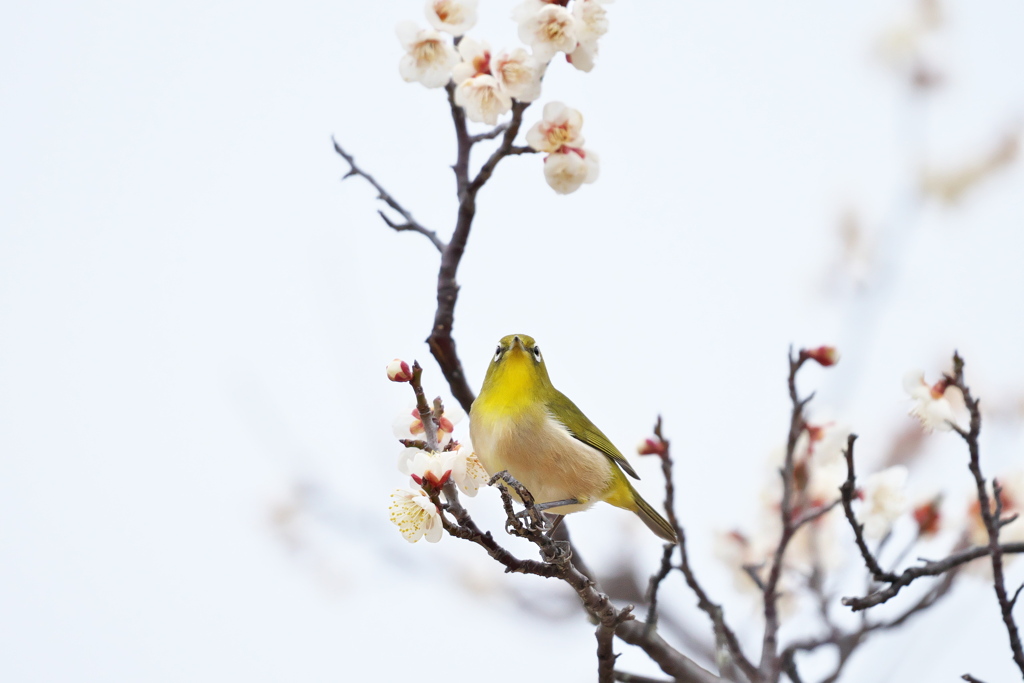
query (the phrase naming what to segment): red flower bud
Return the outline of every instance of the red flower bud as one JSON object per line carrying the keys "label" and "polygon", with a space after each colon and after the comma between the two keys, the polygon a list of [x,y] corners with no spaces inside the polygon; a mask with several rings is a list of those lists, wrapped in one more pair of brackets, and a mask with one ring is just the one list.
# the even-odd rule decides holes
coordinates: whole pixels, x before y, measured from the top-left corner
{"label": "red flower bud", "polygon": [[821,346],[811,350],[803,349],[800,353],[802,357],[814,360],[824,367],[828,367],[834,365],[839,361],[840,357],[838,350],[832,346]]}
{"label": "red flower bud", "polygon": [[410,366],[404,361],[400,359],[395,359],[387,365],[387,375],[390,380],[396,382],[409,382],[412,378],[412,372]]}
{"label": "red flower bud", "polygon": [[940,502],[940,498],[937,497],[931,501],[918,506],[913,511],[913,516],[919,527],[919,533],[923,536],[933,535],[939,531],[941,521]]}
{"label": "red flower bud", "polygon": [[645,438],[638,446],[637,450],[640,455],[655,455],[664,456],[667,452],[667,444],[657,437]]}

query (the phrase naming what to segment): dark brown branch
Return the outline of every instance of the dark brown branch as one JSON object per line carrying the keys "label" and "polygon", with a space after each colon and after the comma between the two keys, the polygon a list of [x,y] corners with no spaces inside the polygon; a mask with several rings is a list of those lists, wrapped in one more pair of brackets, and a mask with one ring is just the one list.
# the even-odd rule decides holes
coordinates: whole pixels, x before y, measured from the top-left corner
{"label": "dark brown branch", "polygon": [[436,232],[428,229],[415,220],[409,211],[408,211],[370,175],[357,166],[352,155],[348,154],[337,141],[332,139],[335,151],[349,164],[350,170],[345,174],[344,178],[356,175],[360,176],[372,185],[378,192],[378,199],[384,202],[403,217],[404,223],[393,222],[383,211],[377,211],[387,225],[396,231],[411,231],[420,233],[429,239],[439,252],[443,253],[446,246],[438,236]]}
{"label": "dark brown branch", "polygon": [[453,336],[454,312],[459,290],[456,278],[458,268],[466,247],[476,210],[476,195],[493,173],[498,163],[508,155],[522,153],[513,144],[521,126],[523,113],[530,104],[517,102],[513,106],[511,119],[502,133],[501,143],[483,165],[475,177],[470,179],[470,153],[475,140],[469,135],[464,111],[454,100],[454,85],[450,84],[446,87],[457,141],[457,159],[452,168],[455,174],[459,207],[454,231],[448,245],[442,251],[437,287],[437,307],[431,332],[426,340],[448,383],[453,395],[468,413],[475,397],[466,380]]}
{"label": "dark brown branch", "polygon": [[598,683],[613,683],[615,680],[615,673],[614,669],[615,663],[618,657],[613,651],[614,629],[602,623],[597,625],[596,632],[596,637],[598,644],[597,650],[598,666]]}
{"label": "dark brown branch", "polygon": [[969,432],[954,425],[955,429],[967,443],[970,457],[969,468],[975,480],[981,516],[988,534],[988,548],[993,571],[993,584],[1004,625],[1007,631],[1013,658],[1020,671],[1024,675],[1024,652],[1018,628],[1013,615],[1013,605],[1007,596],[1003,563],[1003,551],[999,543],[1002,511],[1002,501],[1001,490],[997,481],[993,481],[994,512],[990,502],[986,482],[980,469],[980,451],[978,439],[981,426],[981,418],[978,400],[974,398],[964,380],[963,368],[964,363],[958,353],[954,353],[953,360],[954,374],[948,380],[961,391],[970,417]]}
{"label": "dark brown branch", "polygon": [[857,436],[850,433],[844,455],[847,465],[847,478],[840,488],[845,515],[855,535],[855,541],[867,568],[875,581],[894,583],[899,578],[893,573],[884,571],[869,548],[863,533],[864,525],[858,522],[852,507],[856,489],[856,480],[854,460],[854,444]]}
{"label": "dark brown branch", "polygon": [[[693,661],[667,644],[656,632],[649,631],[630,614],[632,607],[617,609],[607,596],[596,589],[593,582],[575,568],[567,548],[550,539],[536,524],[523,524],[511,509],[511,500],[505,487],[500,487],[506,509],[510,512],[507,525],[517,534],[537,545],[545,561],[519,559],[500,546],[489,532],[481,532],[459,501],[457,489],[452,481],[444,487],[445,503],[441,500],[437,491],[431,491],[431,498],[442,511],[442,521],[448,534],[473,542],[482,547],[509,572],[526,573],[547,578],[557,578],[567,583],[578,595],[586,612],[599,624],[612,631],[623,641],[638,646],[668,674],[685,683],[719,683],[723,680],[700,667]],[[540,517],[533,517],[532,498],[528,491],[512,478],[502,476],[503,480],[523,499],[534,522]]]}
{"label": "dark brown branch", "polygon": [[985,683],[969,674],[964,674],[960,677],[969,683]]}
{"label": "dark brown branch", "polygon": [[[922,560],[924,564],[905,569],[901,574],[895,576],[893,581],[886,586],[862,598],[848,597],[843,598],[842,603],[857,612],[885,602],[899,593],[901,589],[909,585],[919,577],[938,576],[969,562],[990,555],[992,549],[986,545],[967,549],[937,561],[926,561]],[[1017,554],[1024,553],[1024,542],[1003,544],[999,545],[1001,554]]]}
{"label": "dark brown branch", "polygon": [[665,544],[663,548],[663,553],[661,563],[659,569],[650,579],[646,598],[648,605],[646,622],[649,628],[653,628],[657,625],[658,615],[657,609],[658,607],[658,590],[661,583],[668,575],[672,569],[671,559],[675,549],[675,545],[671,544]]}
{"label": "dark brown branch", "polygon": [[427,450],[436,451],[440,448],[437,439],[437,430],[438,424],[435,420],[431,408],[427,402],[421,381],[422,367],[415,360],[412,366],[412,376],[410,383],[415,395],[418,414],[424,427],[424,439]]}
{"label": "dark brown branch", "polygon": [[470,143],[475,144],[478,142],[493,139],[502,134],[509,126],[508,122],[505,122],[484,133],[470,136],[469,139]]}
{"label": "dark brown branch", "polygon": [[674,497],[673,462],[670,452],[670,443],[662,434],[662,421],[659,415],[654,428],[654,434],[663,446],[659,454],[661,461],[666,493],[665,508],[668,520],[676,534],[680,556],[680,569],[687,584],[697,597],[699,608],[706,613],[712,622],[715,634],[716,646],[719,655],[724,654],[751,680],[758,680],[758,671],[743,652],[738,639],[725,620],[723,607],[711,600],[698,581],[689,562],[685,532],[677,517]]}

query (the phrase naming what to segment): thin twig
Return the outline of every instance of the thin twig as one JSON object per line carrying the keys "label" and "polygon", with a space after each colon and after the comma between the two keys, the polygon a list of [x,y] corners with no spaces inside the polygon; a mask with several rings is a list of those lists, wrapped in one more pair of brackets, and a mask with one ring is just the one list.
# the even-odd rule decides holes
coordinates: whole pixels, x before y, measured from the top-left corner
{"label": "thin twig", "polygon": [[857,436],[851,433],[848,437],[847,444],[844,454],[847,465],[847,478],[840,488],[845,515],[854,533],[856,543],[866,566],[876,581],[894,583],[898,578],[894,573],[883,570],[873,553],[869,549],[863,533],[864,525],[858,522],[852,507],[856,489],[856,479],[854,461],[854,444]]}
{"label": "thin twig", "polygon": [[[918,578],[930,576],[937,576],[976,559],[990,555],[991,549],[988,545],[969,548],[937,561],[928,561],[922,560],[924,564],[907,568],[885,587],[875,591],[862,598],[844,597],[841,602],[855,611],[863,610],[885,602],[899,593],[901,589],[909,585]],[[1024,553],[1024,542],[1000,544],[1000,551],[1003,555]]]}
{"label": "thin twig", "polygon": [[665,508],[668,519],[676,534],[680,556],[680,569],[687,584],[697,597],[699,608],[706,613],[712,622],[715,634],[717,653],[719,660],[724,653],[751,680],[758,680],[758,671],[743,652],[738,639],[725,620],[723,607],[711,600],[697,579],[689,562],[685,530],[679,522],[675,509],[673,473],[673,462],[670,451],[670,442],[663,437],[661,417],[659,415],[654,428],[654,434],[663,445],[660,455],[666,491]]}
{"label": "thin twig", "polygon": [[762,677],[769,682],[777,681],[781,671],[781,661],[778,655],[778,632],[780,624],[777,603],[779,596],[778,585],[782,574],[786,549],[797,529],[793,519],[794,495],[794,474],[795,452],[799,437],[806,425],[802,410],[813,397],[813,393],[803,400],[799,397],[796,387],[796,375],[808,357],[802,353],[794,357],[791,347],[789,354],[788,388],[792,409],[784,465],[780,472],[783,482],[783,492],[780,507],[782,532],[771,562],[763,594],[765,625],[759,670]]}
{"label": "thin twig", "polygon": [[436,232],[428,229],[414,219],[411,213],[407,210],[369,174],[356,165],[354,157],[346,152],[337,141],[332,139],[335,151],[349,164],[350,170],[345,174],[345,178],[356,175],[360,176],[372,185],[378,192],[378,198],[400,214],[406,222],[398,223],[391,220],[381,211],[377,211],[387,225],[396,231],[411,231],[420,233],[429,239],[439,252],[444,253],[446,246],[442,240],[438,237]]}
{"label": "thin twig", "polygon": [[981,426],[981,418],[978,400],[974,398],[964,380],[963,368],[964,362],[958,353],[954,353],[953,360],[954,373],[948,380],[961,391],[970,417],[969,431],[965,431],[954,424],[955,429],[967,443],[970,457],[969,468],[975,480],[981,516],[988,534],[988,548],[993,571],[993,586],[1010,644],[1013,660],[1024,675],[1024,650],[1017,625],[1012,612],[1013,605],[1008,597],[1006,589],[1003,562],[1003,550],[999,543],[999,536],[1001,524],[1002,502],[1001,490],[997,482],[993,481],[993,492],[995,500],[994,513],[990,502],[987,487],[980,466],[980,451],[978,438]]}
{"label": "thin twig", "polygon": [[424,427],[424,440],[429,451],[437,451],[439,447],[437,436],[438,424],[435,420],[433,412],[427,402],[421,381],[422,367],[415,360],[412,367],[412,376],[410,383],[415,395],[418,414]]}

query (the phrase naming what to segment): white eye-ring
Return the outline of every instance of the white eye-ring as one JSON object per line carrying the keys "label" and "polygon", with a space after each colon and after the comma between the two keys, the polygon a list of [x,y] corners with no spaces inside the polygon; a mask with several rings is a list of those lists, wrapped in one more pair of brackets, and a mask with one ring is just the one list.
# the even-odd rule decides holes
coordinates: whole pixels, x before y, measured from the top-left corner
{"label": "white eye-ring", "polygon": [[541,359],[541,353],[539,349],[536,345],[533,349],[533,354],[535,358],[535,360],[539,362]]}
{"label": "white eye-ring", "polygon": [[502,349],[500,345],[496,348],[496,352],[493,360],[497,362],[500,358],[502,354]]}

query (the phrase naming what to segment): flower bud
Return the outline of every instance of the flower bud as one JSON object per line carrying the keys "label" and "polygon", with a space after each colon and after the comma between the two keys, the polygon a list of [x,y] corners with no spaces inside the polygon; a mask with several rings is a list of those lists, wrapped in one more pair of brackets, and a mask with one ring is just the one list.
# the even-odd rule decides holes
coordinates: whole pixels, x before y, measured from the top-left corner
{"label": "flower bud", "polygon": [[838,350],[832,346],[821,346],[811,350],[801,349],[801,357],[808,358],[814,360],[824,367],[828,367],[834,365],[839,361],[840,357]]}
{"label": "flower bud", "polygon": [[412,378],[412,372],[410,366],[405,361],[396,358],[387,365],[387,375],[390,380],[396,382],[409,382]]}
{"label": "flower bud", "polygon": [[941,520],[940,503],[941,505],[941,497],[937,497],[915,507],[912,514],[915,521],[917,523],[920,535],[925,536],[930,536],[935,534],[939,531]]}
{"label": "flower bud", "polygon": [[637,448],[638,454],[643,455],[655,455],[664,456],[667,452],[667,444],[657,437],[643,439]]}

